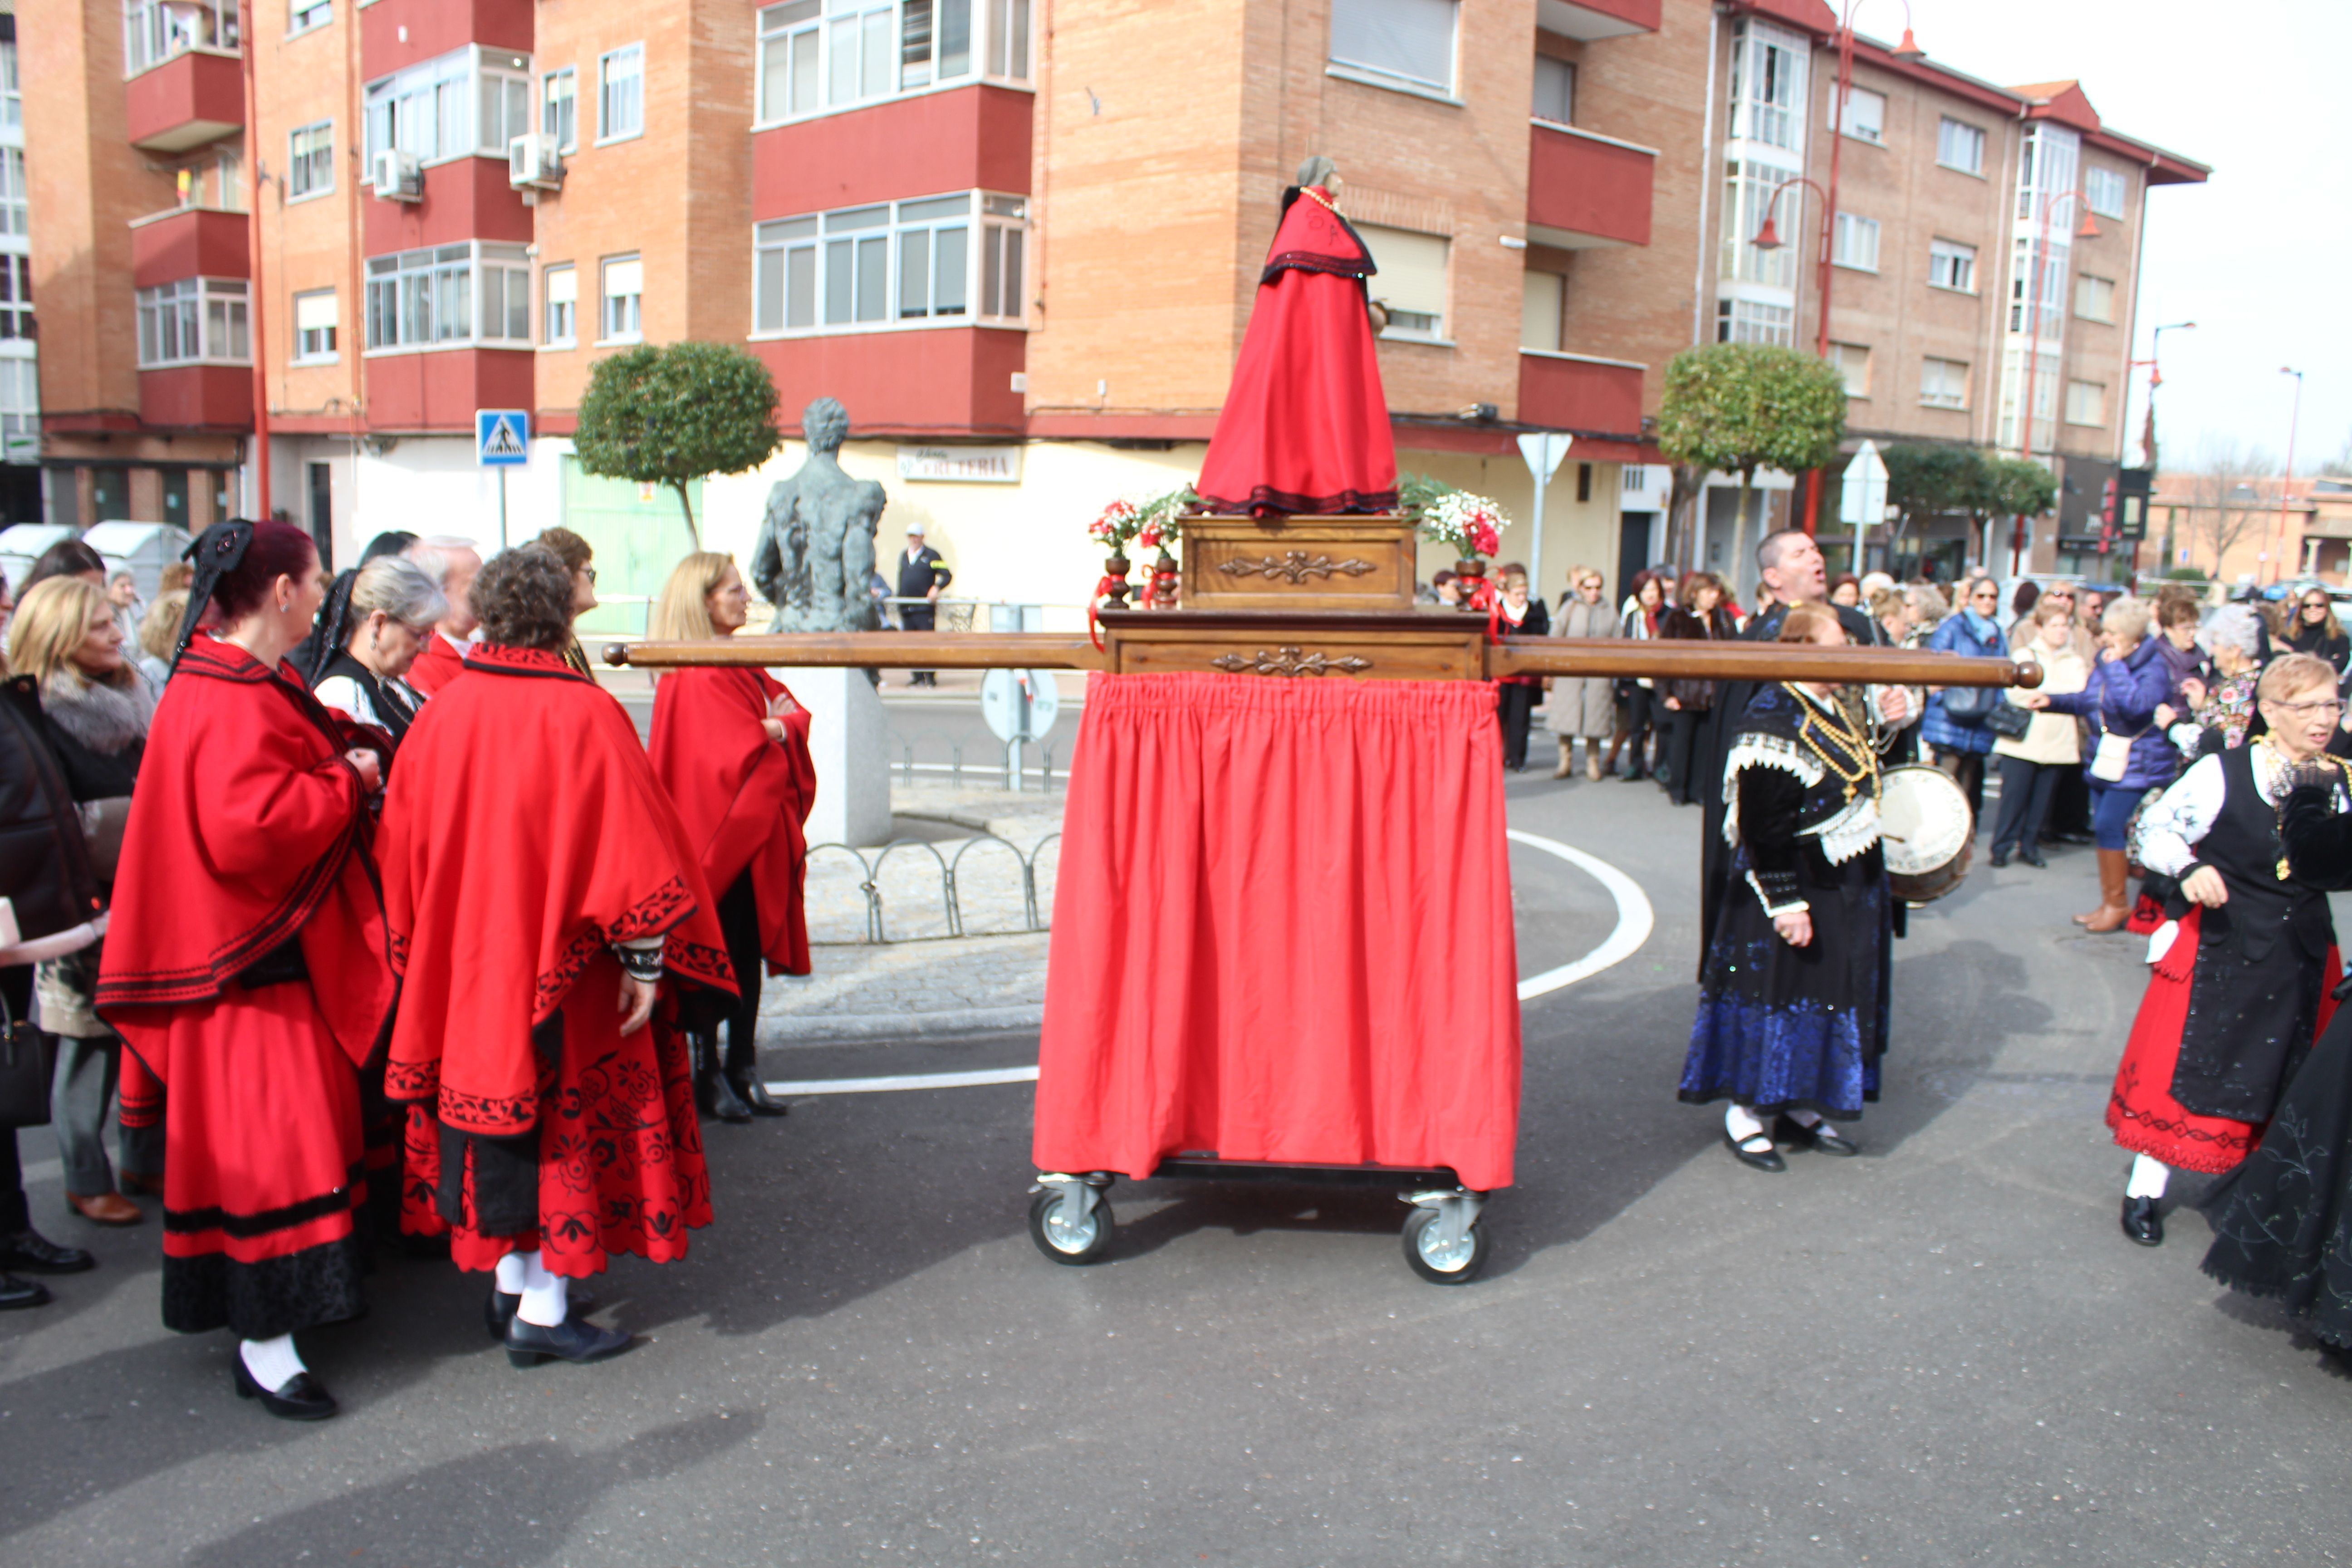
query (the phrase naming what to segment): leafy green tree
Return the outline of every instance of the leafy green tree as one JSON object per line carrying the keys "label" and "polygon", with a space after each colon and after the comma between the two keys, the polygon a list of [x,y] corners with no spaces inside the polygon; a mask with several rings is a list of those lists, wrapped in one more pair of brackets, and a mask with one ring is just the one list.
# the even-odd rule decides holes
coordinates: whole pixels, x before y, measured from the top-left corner
{"label": "leafy green tree", "polygon": [[1770,467],[1791,474],[1824,466],[1835,457],[1844,426],[1846,396],[1842,375],[1827,363],[1792,350],[1753,344],[1714,344],[1686,350],[1675,355],[1666,368],[1658,427],[1659,451],[1675,468],[1738,475],[1740,484],[1733,544],[1733,562],[1743,560],[1749,497],[1756,470]]}
{"label": "leafy green tree", "polygon": [[578,411],[573,449],[585,473],[669,487],[677,493],[697,550],[700,541],[687,487],[695,480],[755,468],[776,450],[782,438],[776,425],[777,395],[768,369],[757,357],[738,347],[715,342],[683,341],[666,345],[641,345],[598,362]]}

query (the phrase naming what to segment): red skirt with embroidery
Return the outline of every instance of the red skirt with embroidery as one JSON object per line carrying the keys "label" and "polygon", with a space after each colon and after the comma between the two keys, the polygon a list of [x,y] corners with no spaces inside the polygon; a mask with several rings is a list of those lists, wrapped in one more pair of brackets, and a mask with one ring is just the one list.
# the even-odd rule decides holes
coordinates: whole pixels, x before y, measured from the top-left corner
{"label": "red skirt with embroidery", "polygon": [[[2149,985],[2137,1012],[2113,1088],[2105,1121],[2117,1145],[2179,1169],[2223,1174],[2241,1164],[2262,1137],[2262,1126],[2194,1112],[2180,1105],[2170,1092],[2189,1011],[2202,910],[2193,908],[2180,921],[2174,941],[2151,968]],[[2336,1005],[2332,994],[2341,975],[2340,954],[2332,945],[2326,953],[2314,1037],[2326,1029]]]}
{"label": "red skirt with embroidery", "polygon": [[624,1037],[615,1004],[623,973],[609,951],[599,946],[563,1003],[563,1046],[557,1061],[542,1074],[539,1089],[539,1226],[512,1235],[487,1235],[475,1226],[470,1148],[457,1225],[446,1225],[435,1205],[442,1173],[441,1128],[418,1106],[408,1120],[403,1228],[414,1234],[450,1233],[452,1260],[464,1269],[488,1270],[508,1252],[539,1250],[551,1272],[575,1279],[602,1272],[616,1252],[669,1263],[687,1255],[688,1231],[712,1223],[709,1177],[694,1101],[688,1042],[667,994],[648,1026]]}

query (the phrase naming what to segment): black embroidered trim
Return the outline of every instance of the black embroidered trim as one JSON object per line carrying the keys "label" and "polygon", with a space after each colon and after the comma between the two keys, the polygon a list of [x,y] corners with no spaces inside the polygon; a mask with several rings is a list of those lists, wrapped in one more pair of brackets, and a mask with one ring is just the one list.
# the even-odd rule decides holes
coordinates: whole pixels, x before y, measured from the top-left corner
{"label": "black embroidered trim", "polygon": [[218,1252],[190,1258],[165,1256],[163,1261],[163,1317],[165,1326],[179,1332],[208,1332],[225,1327],[245,1339],[265,1339],[357,1317],[366,1305],[361,1281],[364,1265],[364,1247],[357,1234],[277,1258],[242,1263]]}
{"label": "black embroidered trim", "polygon": [[539,1122],[541,1093],[535,1090],[520,1096],[500,1097],[473,1095],[453,1090],[445,1085],[438,1091],[436,1118],[446,1126],[454,1124],[469,1132],[484,1132],[493,1136],[509,1135],[529,1130]]}
{"label": "black embroidered trim", "polygon": [[[511,648],[492,645],[478,645],[466,655],[463,662],[468,669],[489,674],[563,680],[595,685],[593,677],[577,672],[562,664],[561,656],[535,649]],[[543,659],[555,661],[555,668],[546,668],[536,661]]]}
{"label": "black embroidered trim", "polygon": [[1347,490],[1331,496],[1314,497],[1258,485],[1245,500],[1205,496],[1201,499],[1210,511],[1237,515],[1263,510],[1291,515],[1326,515],[1347,512],[1375,514],[1393,511],[1399,500],[1395,489],[1379,491]]}
{"label": "black embroidered trim", "polygon": [[602,943],[594,929],[591,927],[578,935],[560,957],[554,968],[539,976],[535,984],[533,1017],[544,1016],[559,1005]]}
{"label": "black embroidered trim", "polygon": [[168,1234],[194,1234],[216,1230],[237,1239],[249,1239],[297,1227],[338,1212],[347,1212],[353,1207],[353,1194],[364,1181],[362,1163],[350,1166],[342,1187],[289,1205],[248,1215],[235,1214],[215,1205],[195,1210],[163,1210],[163,1227]]}
{"label": "black embroidered trim", "polygon": [[440,1072],[438,1060],[421,1063],[388,1062],[384,1070],[383,1091],[388,1099],[409,1102],[429,1100],[437,1097]]}
{"label": "black embroidered trim", "polygon": [[613,942],[634,941],[662,934],[693,911],[694,904],[682,877],[674,876],[634,907],[613,921],[604,933],[606,941]]}

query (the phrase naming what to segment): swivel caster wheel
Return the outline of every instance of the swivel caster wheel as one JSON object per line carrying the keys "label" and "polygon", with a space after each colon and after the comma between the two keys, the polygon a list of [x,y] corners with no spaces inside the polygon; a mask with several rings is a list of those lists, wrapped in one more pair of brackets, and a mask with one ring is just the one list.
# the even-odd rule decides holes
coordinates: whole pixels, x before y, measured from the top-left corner
{"label": "swivel caster wheel", "polygon": [[1083,1182],[1046,1184],[1033,1196],[1028,1212],[1029,1232],[1039,1251],[1055,1263],[1080,1267],[1099,1260],[1108,1251],[1116,1226],[1110,1205],[1100,1191]]}
{"label": "swivel caster wheel", "polygon": [[1407,1263],[1423,1280],[1440,1285],[1462,1285],[1478,1278],[1488,1255],[1488,1236],[1475,1217],[1456,1237],[1447,1238],[1446,1215],[1437,1206],[1419,1206],[1409,1215],[1402,1231],[1402,1247]]}

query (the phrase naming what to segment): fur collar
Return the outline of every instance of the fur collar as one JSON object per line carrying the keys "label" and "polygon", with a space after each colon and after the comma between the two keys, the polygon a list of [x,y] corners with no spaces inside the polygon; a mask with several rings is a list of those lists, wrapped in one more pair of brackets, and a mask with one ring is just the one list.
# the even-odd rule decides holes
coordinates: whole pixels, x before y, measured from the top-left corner
{"label": "fur collar", "polygon": [[89,681],[68,668],[53,672],[43,684],[41,695],[44,713],[72,739],[89,750],[106,755],[117,754],[145,739],[154,707],[154,698],[146,679],[133,671],[132,679],[122,688]]}

